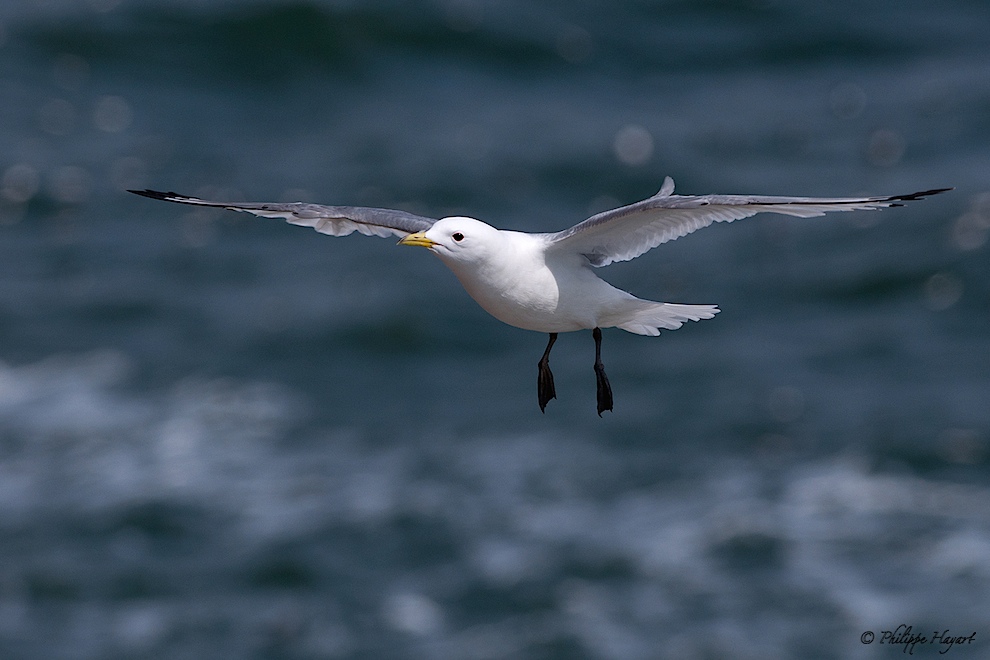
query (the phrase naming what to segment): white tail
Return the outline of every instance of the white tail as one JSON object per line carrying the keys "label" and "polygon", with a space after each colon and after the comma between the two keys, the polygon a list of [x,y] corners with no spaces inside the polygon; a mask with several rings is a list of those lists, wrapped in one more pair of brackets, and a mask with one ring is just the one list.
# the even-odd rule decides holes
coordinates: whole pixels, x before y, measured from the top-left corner
{"label": "white tail", "polygon": [[638,309],[631,310],[628,321],[615,324],[619,328],[635,334],[655,336],[660,335],[660,329],[674,330],[680,327],[687,321],[696,321],[713,318],[720,310],[714,305],[691,305],[667,303],[660,303],[636,299]]}

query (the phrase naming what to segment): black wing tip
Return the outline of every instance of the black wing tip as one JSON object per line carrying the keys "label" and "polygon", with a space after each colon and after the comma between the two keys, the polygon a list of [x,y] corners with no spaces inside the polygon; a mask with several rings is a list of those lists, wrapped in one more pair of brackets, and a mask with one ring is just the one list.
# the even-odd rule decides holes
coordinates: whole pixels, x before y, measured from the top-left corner
{"label": "black wing tip", "polygon": [[139,190],[133,190],[131,189],[126,191],[140,196],[163,201],[177,201],[181,199],[195,199],[173,192],[162,192],[149,189]]}
{"label": "black wing tip", "polygon": [[939,188],[902,195],[890,196],[887,201],[915,201],[927,197],[954,190],[954,187],[948,187],[944,188]]}

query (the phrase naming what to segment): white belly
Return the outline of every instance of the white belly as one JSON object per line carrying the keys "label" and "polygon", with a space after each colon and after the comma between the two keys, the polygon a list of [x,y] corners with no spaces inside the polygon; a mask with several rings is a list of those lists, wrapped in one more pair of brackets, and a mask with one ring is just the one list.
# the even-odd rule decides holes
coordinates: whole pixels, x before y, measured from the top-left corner
{"label": "white belly", "polygon": [[518,271],[509,271],[493,277],[492,273],[460,273],[454,270],[465,289],[482,308],[500,321],[519,328],[546,333],[574,331],[608,326],[602,324],[602,317],[616,310],[616,306],[634,298],[603,281],[587,268],[569,269],[561,276],[545,265],[529,271],[525,277],[518,277]]}

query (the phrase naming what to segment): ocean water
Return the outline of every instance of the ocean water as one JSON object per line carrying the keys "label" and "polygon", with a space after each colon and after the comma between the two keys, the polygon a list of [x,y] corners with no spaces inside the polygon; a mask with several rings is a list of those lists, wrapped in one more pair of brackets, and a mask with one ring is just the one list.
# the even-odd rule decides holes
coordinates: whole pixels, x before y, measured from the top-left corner
{"label": "ocean water", "polygon": [[[980,1],[637,0],[591,3],[458,0],[415,3],[375,1],[14,0],[0,5],[0,658],[563,658],[614,659],[986,657],[990,646],[990,75],[990,6]],[[552,355],[559,397],[540,414],[534,384],[546,337],[502,325],[480,310],[432,255],[363,236],[332,238],[275,221],[153,202],[123,192],[145,187],[239,200],[294,200],[401,208],[434,217],[465,213],[502,227],[542,232],[564,228],[597,211],[648,197],[669,173],[681,192],[815,195],[896,194],[954,185],[955,191],[896,209],[809,219],[763,216],[701,231],[601,273],[642,298],[720,305],[722,314],[652,339],[607,329],[603,353],[616,397],[615,412],[596,416],[590,333],[562,335]]]}

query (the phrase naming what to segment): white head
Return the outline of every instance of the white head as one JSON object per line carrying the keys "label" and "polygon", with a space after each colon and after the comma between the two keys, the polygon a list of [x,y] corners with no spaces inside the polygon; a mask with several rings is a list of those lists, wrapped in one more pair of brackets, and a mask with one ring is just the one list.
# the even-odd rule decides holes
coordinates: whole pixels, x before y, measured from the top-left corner
{"label": "white head", "polygon": [[438,221],[428,230],[408,235],[398,242],[401,244],[427,247],[445,262],[476,263],[484,261],[498,242],[498,230],[482,221],[467,217],[447,217]]}

